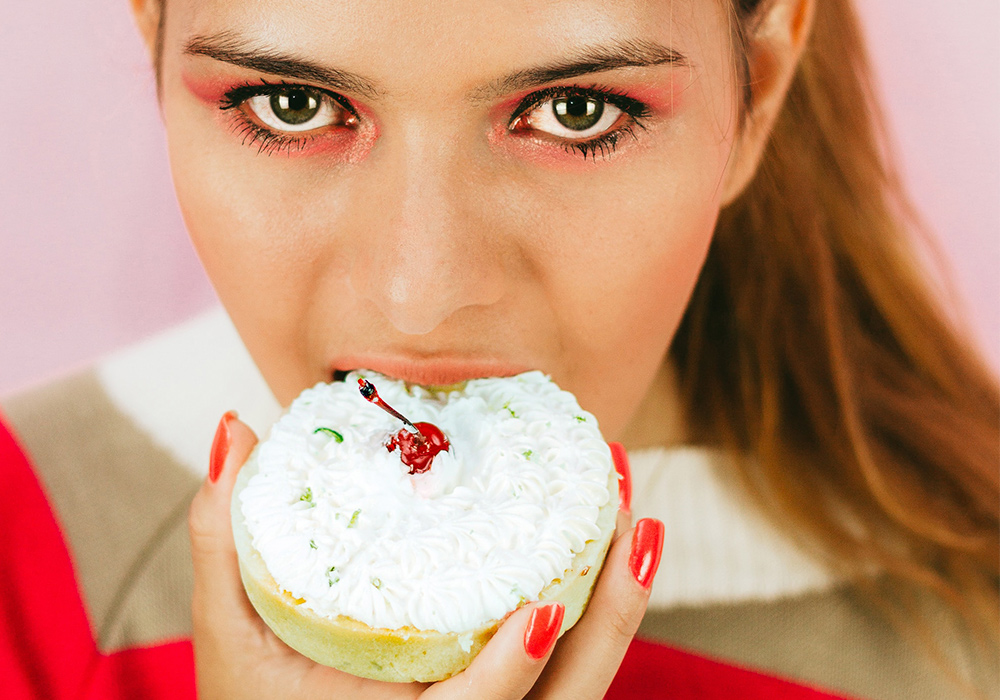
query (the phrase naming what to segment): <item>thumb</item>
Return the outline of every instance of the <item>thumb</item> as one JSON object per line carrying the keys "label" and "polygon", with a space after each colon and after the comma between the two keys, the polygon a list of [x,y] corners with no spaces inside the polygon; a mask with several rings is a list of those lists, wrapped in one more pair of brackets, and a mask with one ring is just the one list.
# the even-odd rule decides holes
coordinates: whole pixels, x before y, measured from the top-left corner
{"label": "thumb", "polygon": [[455,676],[432,686],[421,696],[422,700],[436,700],[440,698],[474,698],[478,700],[506,700],[525,697],[538,678],[549,659],[561,630],[565,611],[564,603],[549,601],[521,607],[509,616],[467,669]]}
{"label": "thumb", "polygon": [[225,413],[219,423],[211,451],[209,475],[193,499],[189,514],[189,526],[194,574],[193,614],[196,625],[200,622],[212,624],[213,618],[229,625],[253,613],[242,586],[231,525],[230,504],[238,472],[257,443],[257,438],[251,428],[239,421],[235,411]]}

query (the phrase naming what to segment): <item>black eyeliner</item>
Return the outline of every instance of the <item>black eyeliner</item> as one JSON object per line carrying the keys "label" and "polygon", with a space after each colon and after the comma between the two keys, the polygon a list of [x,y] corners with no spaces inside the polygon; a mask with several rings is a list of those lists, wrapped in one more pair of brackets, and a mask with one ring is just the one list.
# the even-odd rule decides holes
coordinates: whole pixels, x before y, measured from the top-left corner
{"label": "black eyeliner", "polygon": [[523,98],[515,108],[508,124],[509,129],[524,114],[549,99],[556,97],[568,97],[577,96],[590,98],[606,102],[616,107],[638,122],[650,115],[649,107],[640,101],[612,89],[595,85],[590,87],[574,86],[555,86],[536,91]]}
{"label": "black eyeliner", "polygon": [[649,107],[644,103],[610,88],[594,85],[589,87],[575,86],[555,86],[536,91],[528,95],[519,102],[508,123],[508,130],[512,130],[514,126],[523,116],[549,99],[578,96],[601,101],[613,105],[629,117],[629,123],[589,139],[576,141],[563,139],[561,145],[564,151],[581,155],[586,160],[589,155],[595,161],[599,153],[603,159],[614,153],[619,142],[626,137],[637,138],[634,127],[646,130],[645,121],[651,114]]}
{"label": "black eyeliner", "polygon": [[221,99],[219,109],[228,110],[240,107],[247,100],[257,96],[278,94],[290,90],[299,90],[313,92],[330,98],[356,118],[359,118],[359,114],[349,100],[338,93],[325,89],[307,85],[291,83],[284,81],[272,83],[262,79],[258,82],[248,82],[232,88],[224,93]]}
{"label": "black eyeliner", "polygon": [[[579,96],[611,104],[629,117],[629,123],[590,139],[577,141],[564,139],[560,145],[568,153],[578,153],[585,159],[589,156],[596,160],[598,153],[605,158],[616,150],[617,145],[626,135],[636,139],[634,127],[645,129],[644,120],[652,114],[646,104],[610,88],[595,85],[590,87],[576,86],[552,86],[529,94],[519,102],[508,123],[509,130],[528,112],[549,99]],[[313,86],[286,82],[271,83],[262,79],[258,82],[246,82],[225,92],[219,102],[219,110],[237,110],[253,97],[278,94],[292,90],[309,91],[330,98],[356,118],[358,113],[348,99],[334,92]],[[242,145],[258,143],[258,154],[270,154],[284,149],[289,152],[307,142],[310,137],[276,133],[243,115],[233,125],[233,131],[242,138]]]}

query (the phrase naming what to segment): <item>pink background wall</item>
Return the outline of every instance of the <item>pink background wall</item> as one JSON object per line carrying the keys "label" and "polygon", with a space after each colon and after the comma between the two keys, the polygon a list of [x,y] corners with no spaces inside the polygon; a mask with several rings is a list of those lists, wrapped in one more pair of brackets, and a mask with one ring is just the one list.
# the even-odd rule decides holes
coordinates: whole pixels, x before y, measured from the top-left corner
{"label": "pink background wall", "polygon": [[[212,292],[185,237],[170,185],[150,72],[123,0],[34,0],[30,2],[4,2],[0,14],[0,60],[5,88],[0,94],[0,395],[53,375],[186,317],[213,302]],[[1000,365],[1000,288],[1000,44],[1000,9],[994,0],[971,0],[962,4],[905,0],[860,0],[905,172],[923,212],[950,258],[960,296],[967,302],[968,318],[994,367]]]}

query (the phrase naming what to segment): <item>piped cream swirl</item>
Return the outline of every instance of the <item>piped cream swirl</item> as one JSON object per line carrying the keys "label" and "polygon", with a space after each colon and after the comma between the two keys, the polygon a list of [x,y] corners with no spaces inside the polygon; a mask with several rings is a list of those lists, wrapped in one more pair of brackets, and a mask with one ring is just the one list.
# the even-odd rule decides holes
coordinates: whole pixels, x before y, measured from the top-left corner
{"label": "piped cream swirl", "polygon": [[[525,599],[532,600],[551,582],[561,577],[588,541],[599,537],[598,512],[609,501],[608,480],[613,461],[593,416],[539,371],[513,377],[469,380],[463,390],[436,394],[369,372],[350,373],[343,383],[321,384],[302,392],[257,451],[258,471],[240,495],[242,513],[255,548],[279,586],[316,613],[333,618],[342,614],[376,628],[466,632],[505,615]],[[435,423],[451,441],[451,449],[436,456],[429,472],[410,476],[396,452],[388,452],[384,443],[403,426],[358,394],[357,376],[372,379],[383,399],[412,420]]]}

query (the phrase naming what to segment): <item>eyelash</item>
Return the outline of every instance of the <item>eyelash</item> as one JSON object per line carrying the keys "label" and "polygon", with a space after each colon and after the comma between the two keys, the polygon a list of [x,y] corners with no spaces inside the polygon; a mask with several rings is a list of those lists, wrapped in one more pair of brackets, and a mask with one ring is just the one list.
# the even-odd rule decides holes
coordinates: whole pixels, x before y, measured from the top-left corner
{"label": "eyelash", "polygon": [[[551,98],[578,96],[601,101],[619,108],[627,119],[626,123],[596,137],[583,141],[565,141],[560,145],[566,152],[581,155],[584,159],[610,156],[624,137],[636,138],[635,127],[646,129],[645,123],[651,112],[647,105],[612,88],[594,85],[589,87],[571,86],[549,87],[530,94],[519,103],[508,123],[508,130],[513,130],[514,123]],[[262,80],[256,83],[246,82],[227,91],[220,100],[220,110],[235,110],[238,115],[234,123],[234,132],[241,137],[243,145],[258,144],[258,154],[270,155],[284,150],[287,154],[306,146],[315,136],[304,135],[298,136],[277,133],[255,122],[240,110],[246,101],[255,96],[270,95],[292,88],[313,90],[327,97],[357,118],[357,112],[347,99],[337,93],[287,82],[272,83]]]}
{"label": "eyelash", "polygon": [[243,145],[258,144],[258,154],[270,155],[283,150],[288,154],[305,146],[315,137],[303,134],[296,136],[278,133],[252,120],[240,109],[246,101],[256,96],[276,94],[289,89],[301,89],[306,88],[326,96],[355,117],[359,116],[348,100],[336,93],[313,87],[286,82],[272,83],[265,80],[256,83],[246,82],[225,92],[220,101],[219,108],[224,111],[235,110],[236,114],[233,129],[242,140]]}
{"label": "eyelash", "polygon": [[578,153],[586,160],[588,156],[596,160],[598,153],[603,157],[608,157],[614,152],[619,142],[626,136],[636,138],[635,127],[645,130],[645,124],[651,113],[647,105],[610,87],[595,85],[587,87],[571,86],[557,86],[546,88],[530,94],[522,100],[514,110],[514,114],[508,124],[508,129],[512,128],[517,121],[548,100],[554,98],[578,96],[601,101],[614,106],[621,110],[627,119],[626,123],[591,139],[583,141],[565,141],[560,145],[568,153]]}

